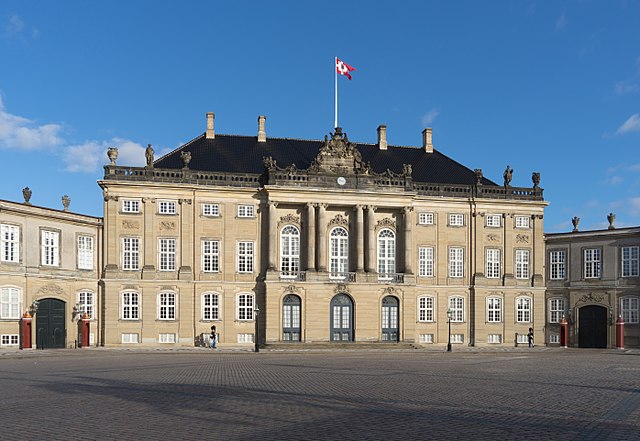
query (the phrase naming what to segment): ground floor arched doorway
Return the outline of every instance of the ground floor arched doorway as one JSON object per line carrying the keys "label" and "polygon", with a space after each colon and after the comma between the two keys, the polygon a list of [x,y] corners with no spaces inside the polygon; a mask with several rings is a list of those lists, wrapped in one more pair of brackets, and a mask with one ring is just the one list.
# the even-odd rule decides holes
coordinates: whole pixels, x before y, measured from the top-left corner
{"label": "ground floor arched doorway", "polygon": [[41,349],[48,348],[64,348],[66,337],[66,325],[65,316],[66,306],[65,302],[57,299],[50,298],[40,300],[38,304],[38,308],[36,316],[36,347]]}
{"label": "ground floor arched doorway", "polygon": [[381,324],[382,328],[382,341],[387,342],[397,342],[399,339],[398,325],[399,319],[399,303],[397,298],[392,296],[383,297],[381,310],[382,314]]}
{"label": "ground floor arched doorway", "polygon": [[337,294],[331,301],[331,341],[337,341],[348,342],[353,341],[354,337],[353,320],[353,302],[350,297],[344,294]]}
{"label": "ground floor arched doorway", "polygon": [[579,308],[578,337],[579,348],[607,348],[607,307],[596,305],[590,305]]}

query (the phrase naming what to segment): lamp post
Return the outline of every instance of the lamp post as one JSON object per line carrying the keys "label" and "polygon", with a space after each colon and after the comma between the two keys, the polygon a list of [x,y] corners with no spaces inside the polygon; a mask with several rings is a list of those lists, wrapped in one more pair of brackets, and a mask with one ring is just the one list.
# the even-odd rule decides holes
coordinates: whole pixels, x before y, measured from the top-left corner
{"label": "lamp post", "polygon": [[254,350],[256,353],[259,352],[259,315],[260,311],[258,307],[259,306],[256,306],[254,311],[255,317],[255,329],[254,340],[255,346]]}
{"label": "lamp post", "polygon": [[447,309],[448,327],[448,335],[447,352],[451,352],[452,351],[451,340],[451,323],[452,313],[451,309]]}

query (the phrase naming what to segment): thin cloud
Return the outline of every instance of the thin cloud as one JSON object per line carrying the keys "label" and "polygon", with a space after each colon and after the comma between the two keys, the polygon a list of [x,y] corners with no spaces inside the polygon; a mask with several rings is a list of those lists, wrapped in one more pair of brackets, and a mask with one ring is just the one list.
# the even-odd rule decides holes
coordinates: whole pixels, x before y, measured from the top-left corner
{"label": "thin cloud", "polygon": [[636,113],[630,117],[619,127],[615,133],[617,135],[623,134],[631,132],[640,131],[640,114]]}
{"label": "thin cloud", "polygon": [[[9,39],[24,39],[27,32],[27,27],[21,17],[16,14],[12,14],[9,18],[8,22],[5,25],[3,34],[4,38]],[[40,33],[36,28],[32,27],[30,29],[30,36],[33,40],[38,37]]]}
{"label": "thin cloud", "polygon": [[634,197],[628,199],[628,210],[631,215],[636,216],[640,216],[640,197]]}
{"label": "thin cloud", "polygon": [[0,148],[24,150],[38,150],[55,148],[64,142],[61,136],[63,128],[60,124],[49,124],[39,125],[29,119],[6,112],[2,99],[0,96]]}
{"label": "thin cloud", "polygon": [[617,185],[623,182],[623,178],[620,176],[614,176],[608,179],[604,182],[610,185]]}
{"label": "thin cloud", "polygon": [[562,30],[566,27],[567,21],[564,13],[562,13],[558,18],[556,21],[555,26],[556,30],[558,31]]}
{"label": "thin cloud", "polygon": [[640,85],[636,83],[628,81],[619,81],[615,86],[615,93],[619,95],[623,95],[635,93],[640,92]]}
{"label": "thin cloud", "polygon": [[423,126],[427,126],[431,124],[439,114],[439,112],[435,109],[433,109],[421,117],[421,121]]}

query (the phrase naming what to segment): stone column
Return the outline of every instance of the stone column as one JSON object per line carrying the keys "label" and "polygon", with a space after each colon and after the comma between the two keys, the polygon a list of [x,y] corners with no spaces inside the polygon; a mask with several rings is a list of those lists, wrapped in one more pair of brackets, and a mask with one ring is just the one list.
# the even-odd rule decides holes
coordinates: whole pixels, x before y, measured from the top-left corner
{"label": "stone column", "polygon": [[315,258],[316,254],[315,238],[316,240],[315,214],[315,210],[316,204],[312,203],[307,203],[307,239],[307,271],[316,271],[316,263]]}
{"label": "stone column", "polygon": [[153,198],[146,197],[142,199],[143,205],[143,232],[142,245],[144,250],[142,258],[142,279],[151,279],[155,277],[155,264],[156,260],[155,256],[155,252],[157,245],[157,238],[155,237],[156,227],[154,224],[155,216],[155,207],[156,199]]}
{"label": "stone column", "polygon": [[269,246],[268,244],[269,254],[268,269],[274,271],[278,269],[276,264],[277,258],[276,254],[277,248],[277,229],[276,210],[278,203],[274,201],[268,201],[268,211],[269,233]]}
{"label": "stone column", "polygon": [[326,227],[326,212],[327,204],[323,203],[319,203],[317,230],[318,242],[317,241],[319,251],[318,255],[317,270],[323,272],[327,270],[327,258]]}
{"label": "stone column", "polygon": [[356,205],[355,209],[356,211],[356,217],[357,249],[356,247],[357,255],[357,259],[356,272],[363,272],[364,268],[364,230],[363,205]]}
{"label": "stone column", "polygon": [[367,207],[367,226],[368,232],[367,243],[368,247],[366,259],[366,272],[376,272],[376,250],[375,227],[375,219],[374,214],[376,207],[371,205]]}
{"label": "stone column", "polygon": [[179,251],[180,260],[179,275],[179,280],[191,280],[192,276],[193,261],[193,253],[194,239],[192,233],[194,226],[192,220],[192,199],[179,199],[178,201],[180,205],[180,228]]}
{"label": "stone column", "polygon": [[412,256],[413,252],[412,243],[412,215],[413,207],[404,207],[403,210],[404,218],[403,216],[404,230],[405,265],[404,274],[413,274],[412,267]]}

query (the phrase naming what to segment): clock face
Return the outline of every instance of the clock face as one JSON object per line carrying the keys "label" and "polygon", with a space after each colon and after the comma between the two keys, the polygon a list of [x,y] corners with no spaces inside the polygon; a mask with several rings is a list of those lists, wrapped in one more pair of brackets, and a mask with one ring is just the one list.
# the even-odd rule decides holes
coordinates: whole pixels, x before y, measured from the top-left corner
{"label": "clock face", "polygon": [[342,186],[343,185],[346,183],[346,179],[343,177],[338,177],[337,179],[337,183]]}

